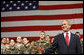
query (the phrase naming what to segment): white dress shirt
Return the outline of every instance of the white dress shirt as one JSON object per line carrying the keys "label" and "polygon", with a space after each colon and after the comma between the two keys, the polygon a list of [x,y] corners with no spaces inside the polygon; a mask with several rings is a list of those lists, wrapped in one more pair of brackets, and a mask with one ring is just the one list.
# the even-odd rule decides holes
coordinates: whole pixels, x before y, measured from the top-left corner
{"label": "white dress shirt", "polygon": [[[71,32],[69,31],[68,30],[69,42],[70,43]],[[66,32],[64,32],[64,39],[66,36]]]}

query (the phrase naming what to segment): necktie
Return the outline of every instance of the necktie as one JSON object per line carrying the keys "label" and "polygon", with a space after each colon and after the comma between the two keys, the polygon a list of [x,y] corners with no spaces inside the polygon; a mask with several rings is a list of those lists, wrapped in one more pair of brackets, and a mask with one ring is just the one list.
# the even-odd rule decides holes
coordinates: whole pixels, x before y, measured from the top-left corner
{"label": "necktie", "polygon": [[69,45],[69,37],[67,32],[66,34],[66,38],[65,38],[67,46]]}

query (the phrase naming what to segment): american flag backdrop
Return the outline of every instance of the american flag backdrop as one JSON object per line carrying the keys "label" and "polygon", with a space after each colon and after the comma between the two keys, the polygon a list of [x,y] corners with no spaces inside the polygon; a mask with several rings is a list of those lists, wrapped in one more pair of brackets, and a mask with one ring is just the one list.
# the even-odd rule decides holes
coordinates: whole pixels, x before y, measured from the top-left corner
{"label": "american flag backdrop", "polygon": [[48,36],[49,34],[51,38],[58,34],[63,32],[61,26],[61,22],[64,20],[69,20],[71,25],[72,25],[71,27],[71,31],[72,33],[79,32],[80,32],[81,36],[82,39],[83,35],[83,1],[1,1],[1,38],[6,37],[12,38],[16,38],[18,36],[27,37],[31,40],[35,39],[33,40],[35,40],[39,39],[39,35],[40,31],[45,31]]}

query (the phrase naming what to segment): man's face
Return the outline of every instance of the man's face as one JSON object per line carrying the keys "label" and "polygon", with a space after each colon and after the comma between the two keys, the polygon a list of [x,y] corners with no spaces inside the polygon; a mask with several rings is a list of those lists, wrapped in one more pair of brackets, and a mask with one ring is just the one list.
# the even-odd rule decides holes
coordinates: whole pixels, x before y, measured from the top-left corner
{"label": "man's face", "polygon": [[2,41],[3,44],[6,44],[6,38],[3,38]]}
{"label": "man's face", "polygon": [[29,41],[27,39],[23,39],[23,44],[27,44]]}
{"label": "man's face", "polygon": [[67,30],[68,32],[71,26],[68,24],[68,21],[63,21],[62,23],[62,27],[63,31],[67,32]]}
{"label": "man's face", "polygon": [[12,47],[16,44],[15,43],[14,41],[11,41],[10,44]]}
{"label": "man's face", "polygon": [[40,38],[43,38],[41,39],[45,38],[45,33],[43,32],[40,33]]}
{"label": "man's face", "polygon": [[21,38],[17,38],[17,42],[20,43],[22,42],[22,39]]}
{"label": "man's face", "polygon": [[7,39],[7,43],[11,42],[10,41],[8,37]]}
{"label": "man's face", "polygon": [[32,40],[31,45],[34,46],[35,42],[33,41]]}
{"label": "man's face", "polygon": [[48,40],[49,42],[50,38],[49,36],[48,36],[46,36],[46,40]]}

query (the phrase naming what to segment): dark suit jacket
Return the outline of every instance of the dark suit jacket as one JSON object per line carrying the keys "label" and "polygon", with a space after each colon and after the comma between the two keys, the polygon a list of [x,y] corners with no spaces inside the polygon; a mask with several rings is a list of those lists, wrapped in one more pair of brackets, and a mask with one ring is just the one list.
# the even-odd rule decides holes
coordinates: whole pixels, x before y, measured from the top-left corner
{"label": "dark suit jacket", "polygon": [[81,54],[82,50],[81,47],[80,38],[76,35],[72,33],[71,34],[69,46],[67,46],[64,36],[63,32],[62,34],[60,34],[56,36],[55,36],[54,40],[52,44],[52,47],[47,49],[45,49],[45,54],[49,54],[52,53],[57,49],[58,50],[58,54]]}

